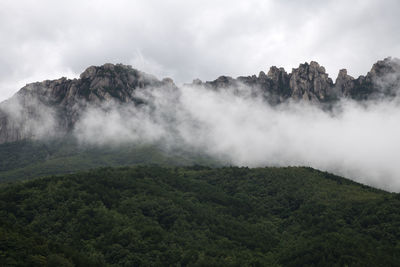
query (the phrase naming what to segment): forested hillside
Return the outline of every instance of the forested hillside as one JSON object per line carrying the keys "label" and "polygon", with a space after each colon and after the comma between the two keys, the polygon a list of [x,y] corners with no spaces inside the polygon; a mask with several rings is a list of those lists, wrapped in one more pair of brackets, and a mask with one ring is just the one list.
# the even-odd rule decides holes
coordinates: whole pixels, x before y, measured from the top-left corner
{"label": "forested hillside", "polygon": [[67,175],[36,179],[29,181],[0,185],[0,266],[32,265],[67,266],[182,266],[357,266],[400,266],[400,195],[382,191],[358,184],[343,178],[309,168],[262,168],[254,169],[230,167],[222,168],[137,166],[139,167],[105,168]]}
{"label": "forested hillside", "polygon": [[45,141],[35,141],[27,140],[9,143],[0,144],[0,182],[6,182],[29,179],[41,176],[71,173],[88,169],[102,167],[153,164],[168,166],[186,166],[196,164],[211,166],[221,166],[222,163],[203,153],[176,147],[169,149],[160,144],[143,144],[99,145],[93,146],[79,143],[74,138],[64,138],[60,139],[53,139]]}

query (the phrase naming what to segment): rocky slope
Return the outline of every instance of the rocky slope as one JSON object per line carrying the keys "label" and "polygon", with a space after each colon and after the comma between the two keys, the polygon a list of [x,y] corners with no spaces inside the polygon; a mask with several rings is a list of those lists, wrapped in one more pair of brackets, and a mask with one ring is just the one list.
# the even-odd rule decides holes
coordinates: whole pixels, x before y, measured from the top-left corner
{"label": "rocky slope", "polygon": [[[105,64],[101,66],[92,66],[88,68],[81,74],[79,79],[69,79],[63,78],[56,80],[49,80],[28,84],[19,91],[10,99],[0,104],[0,143],[16,141],[27,138],[34,138],[46,134],[64,133],[72,129],[79,117],[88,105],[93,106],[112,101],[119,103],[131,103],[135,105],[140,105],[144,101],[134,96],[134,91],[139,88],[169,86],[174,86],[170,79],[159,80],[153,76],[147,74],[134,69],[130,66],[119,64]],[[31,125],[31,122],[53,125],[43,125],[42,129],[52,129],[53,133],[43,133],[37,125]]]}
{"label": "rocky slope", "polygon": [[[168,87],[178,89],[171,79],[158,80],[157,78],[122,64],[106,64],[101,66],[92,66],[88,68],[81,74],[79,79],[72,80],[64,78],[28,84],[10,99],[0,103],[0,143],[10,142],[30,138],[37,138],[44,135],[64,134],[72,129],[82,113],[89,106],[99,106],[107,102],[128,103],[134,105],[142,105],[146,102],[134,93],[140,88]],[[340,70],[335,82],[327,74],[324,67],[313,61],[309,63],[300,64],[298,68],[293,69],[291,73],[287,73],[283,68],[271,67],[266,75],[262,70],[258,76],[242,76],[235,79],[227,76],[222,76],[213,81],[203,82],[197,79],[189,86],[203,86],[212,90],[239,90],[243,87],[249,87],[261,92],[264,98],[271,104],[278,104],[288,100],[303,101],[314,103],[333,103],[343,97],[359,101],[384,97],[394,97],[400,85],[400,59],[387,58],[374,64],[370,72],[365,76],[361,76],[356,79],[348,75],[345,69]]]}
{"label": "rocky slope", "polygon": [[224,88],[236,88],[244,84],[245,85],[259,88],[270,103],[275,104],[283,102],[289,99],[297,101],[301,100],[316,103],[329,103],[337,100],[343,97],[358,100],[365,100],[382,97],[393,97],[400,86],[400,59],[394,58],[384,58],[386,59],[376,62],[366,76],[361,76],[356,79],[347,74],[347,69],[341,69],[334,83],[326,72],[324,67],[313,61],[309,63],[300,64],[298,68],[294,68],[291,73],[287,73],[283,68],[271,67],[266,75],[262,70],[258,76],[241,76],[236,79],[226,76],[221,76],[214,81],[202,83],[200,80],[196,80],[192,83],[198,85],[202,84],[211,88],[219,89]]}

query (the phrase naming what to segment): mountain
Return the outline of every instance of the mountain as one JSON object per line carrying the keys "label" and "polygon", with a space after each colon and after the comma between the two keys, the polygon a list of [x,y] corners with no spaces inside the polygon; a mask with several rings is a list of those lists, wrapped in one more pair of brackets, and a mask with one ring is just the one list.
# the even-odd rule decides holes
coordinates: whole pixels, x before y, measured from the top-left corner
{"label": "mountain", "polygon": [[334,175],[309,168],[260,168],[254,169],[231,167],[214,169],[197,166],[184,168],[148,166],[144,167],[104,168],[75,174],[31,180],[31,181],[0,186],[0,266],[199,266],[400,266],[400,195],[377,190]]}
{"label": "mountain", "polygon": [[[366,76],[361,76],[356,79],[347,74],[347,69],[341,69],[334,83],[326,72],[324,67],[313,61],[309,63],[300,64],[298,68],[294,68],[291,73],[287,73],[283,68],[271,67],[266,75],[262,70],[258,76],[242,76],[235,79],[226,76],[222,76],[213,81],[203,83],[207,86],[214,88],[236,88],[243,84],[248,86],[260,88],[269,102],[273,104],[280,103],[289,100],[293,100],[297,101],[301,100],[316,103],[323,103],[332,102],[341,98],[348,98],[356,100],[366,100],[379,97],[392,97],[396,94],[400,84],[400,59],[394,58],[386,58],[374,64]],[[193,84],[203,84],[201,81],[197,80]]]}
{"label": "mountain", "polygon": [[[92,66],[88,68],[81,74],[79,79],[71,79],[62,78],[57,80],[38,82],[26,85],[10,99],[0,104],[0,144],[27,139],[61,135],[71,132],[88,107],[102,107],[106,103],[116,103],[137,106],[147,105],[146,100],[137,94],[138,90],[148,90],[156,88],[166,88],[172,92],[180,90],[169,77],[162,80],[128,66],[120,64],[106,64],[101,66]],[[262,72],[257,76],[241,76],[236,79],[226,76],[222,76],[213,81],[203,83],[198,79],[188,86],[203,86],[212,90],[238,90],[243,86],[261,92],[266,101],[274,105],[291,100],[296,101],[303,101],[320,104],[331,104],[342,98],[347,98],[359,101],[384,97],[395,97],[400,83],[400,59],[387,58],[374,64],[370,72],[365,76],[361,76],[356,79],[348,75],[346,70],[340,70],[334,83],[322,66],[315,62],[301,64],[289,74],[283,68],[271,67],[267,74]]]}
{"label": "mountain", "polygon": [[[193,101],[205,101],[196,94],[184,102],[179,102],[185,91],[204,92],[211,96],[230,94],[235,100],[250,96],[258,101],[248,102],[272,109],[287,102],[304,102],[329,113],[329,107],[344,98],[365,103],[396,98],[400,82],[400,60],[387,58],[376,63],[368,74],[355,79],[342,69],[334,83],[318,62],[305,63],[288,73],[282,68],[272,67],[266,75],[233,78],[225,76],[204,83],[197,79],[191,84],[179,87],[167,78],[162,80],[124,65],[107,64],[86,69],[78,79],[71,80],[64,78],[27,85],[10,99],[0,104],[0,266],[280,266],[400,266],[400,195],[369,187],[332,174],[305,167],[264,168],[230,167],[227,158],[206,150],[213,146],[224,145],[230,153],[230,143],[224,143],[224,134],[239,134],[235,131],[219,134],[216,143],[207,144],[201,139],[209,130],[207,121],[215,110],[201,109],[205,116],[204,131],[193,131],[199,124],[182,105],[197,107]],[[79,137],[83,128],[92,130],[82,141]],[[200,139],[200,147],[188,144],[192,139]],[[216,123],[222,123],[226,115],[223,109]],[[247,113],[234,123],[244,123],[247,119]],[[185,134],[190,136],[182,142]]]}
{"label": "mountain", "polygon": [[119,64],[115,65],[111,64],[106,64],[99,67],[89,67],[81,74],[79,79],[71,79],[62,78],[57,80],[38,82],[26,85],[14,97],[0,104],[0,143],[16,141],[37,136],[45,133],[38,132],[36,125],[32,125],[31,120],[39,124],[47,124],[52,123],[51,128],[55,131],[63,133],[67,132],[72,129],[82,113],[88,106],[99,105],[104,102],[115,101],[122,103],[131,103],[135,105],[142,104],[141,100],[135,97],[133,93],[137,88],[170,86],[170,80],[159,81],[154,77],[134,69],[132,67]]}

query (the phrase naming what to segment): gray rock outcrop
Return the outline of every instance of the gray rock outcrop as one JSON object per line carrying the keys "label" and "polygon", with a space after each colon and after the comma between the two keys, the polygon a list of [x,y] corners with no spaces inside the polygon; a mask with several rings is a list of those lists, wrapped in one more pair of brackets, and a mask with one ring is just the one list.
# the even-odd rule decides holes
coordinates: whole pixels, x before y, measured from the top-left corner
{"label": "gray rock outcrop", "polygon": [[[143,100],[135,96],[134,92],[139,88],[167,86],[171,87],[175,87],[173,81],[168,78],[160,81],[155,77],[139,71],[129,66],[118,64],[105,64],[101,66],[92,66],[88,68],[81,74],[79,79],[72,80],[64,78],[50,81],[50,80],[28,84],[19,91],[10,99],[0,104],[0,143],[17,141],[22,139],[39,137],[42,134],[40,129],[45,129],[52,132],[47,135],[54,135],[70,131],[88,105],[93,106],[100,106],[103,102],[130,103],[135,105],[139,105],[143,104]],[[33,121],[37,125],[31,125]]]}
{"label": "gray rock outcrop", "polygon": [[[146,101],[136,94],[137,90],[158,87],[165,87],[177,89],[172,79],[166,78],[160,81],[155,77],[137,70],[130,66],[119,64],[105,64],[101,66],[92,66],[88,68],[81,74],[79,79],[72,79],[63,78],[28,84],[8,100],[0,103],[0,143],[16,141],[29,138],[34,138],[51,134],[55,135],[69,133],[88,106],[100,106],[107,102],[126,103],[134,105],[145,105]],[[291,73],[287,73],[284,69],[274,66],[270,68],[267,74],[262,71],[257,75],[236,77],[222,76],[213,81],[203,82],[197,78],[190,86],[200,86],[213,90],[231,90],[239,95],[244,92],[243,87],[252,89],[252,96],[261,96],[269,103],[275,105],[289,100],[308,102],[323,105],[331,105],[342,98],[346,98],[361,101],[372,99],[392,98],[397,96],[400,86],[400,59],[387,58],[374,64],[366,76],[355,78],[347,74],[347,69],[340,70],[334,84],[324,68],[314,61],[308,63],[300,64],[298,68],[294,68]]]}
{"label": "gray rock outcrop", "polygon": [[291,73],[287,73],[283,68],[271,67],[267,75],[263,71],[257,76],[242,76],[235,79],[225,76],[221,76],[216,80],[204,83],[205,85],[217,90],[229,88],[235,88],[242,85],[259,88],[263,93],[267,101],[272,104],[278,104],[288,100],[299,101],[303,101],[322,104],[327,103],[332,103],[343,97],[359,101],[371,99],[379,97],[393,97],[397,95],[400,85],[400,59],[384,58],[386,59],[376,62],[366,76],[361,76],[356,79],[347,74],[347,69],[341,69],[334,83],[326,72],[324,67],[313,61],[309,63],[300,64],[298,68],[294,68]]}

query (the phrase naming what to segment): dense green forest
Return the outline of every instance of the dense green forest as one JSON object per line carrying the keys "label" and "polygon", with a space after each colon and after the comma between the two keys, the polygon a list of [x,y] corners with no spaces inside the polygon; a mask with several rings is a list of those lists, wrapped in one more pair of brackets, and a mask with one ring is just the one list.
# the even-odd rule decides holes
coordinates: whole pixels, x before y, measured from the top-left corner
{"label": "dense green forest", "polygon": [[40,265],[58,266],[273,266],[400,266],[400,195],[371,188],[334,175],[309,168],[263,168],[253,169],[232,167],[214,168],[196,166],[190,167],[137,166],[117,168],[103,168],[72,174],[34,179],[29,181],[0,184],[0,266]]}
{"label": "dense green forest", "polygon": [[16,142],[0,144],[0,182],[11,181],[26,179],[57,174],[64,174],[101,167],[141,165],[154,164],[166,166],[189,166],[195,164],[199,164],[209,166],[222,166],[221,162],[199,152],[194,152],[193,149],[186,149],[182,147],[167,148],[159,144],[145,144],[135,143],[116,145],[89,145],[80,143],[72,137],[42,141],[25,140]]}

